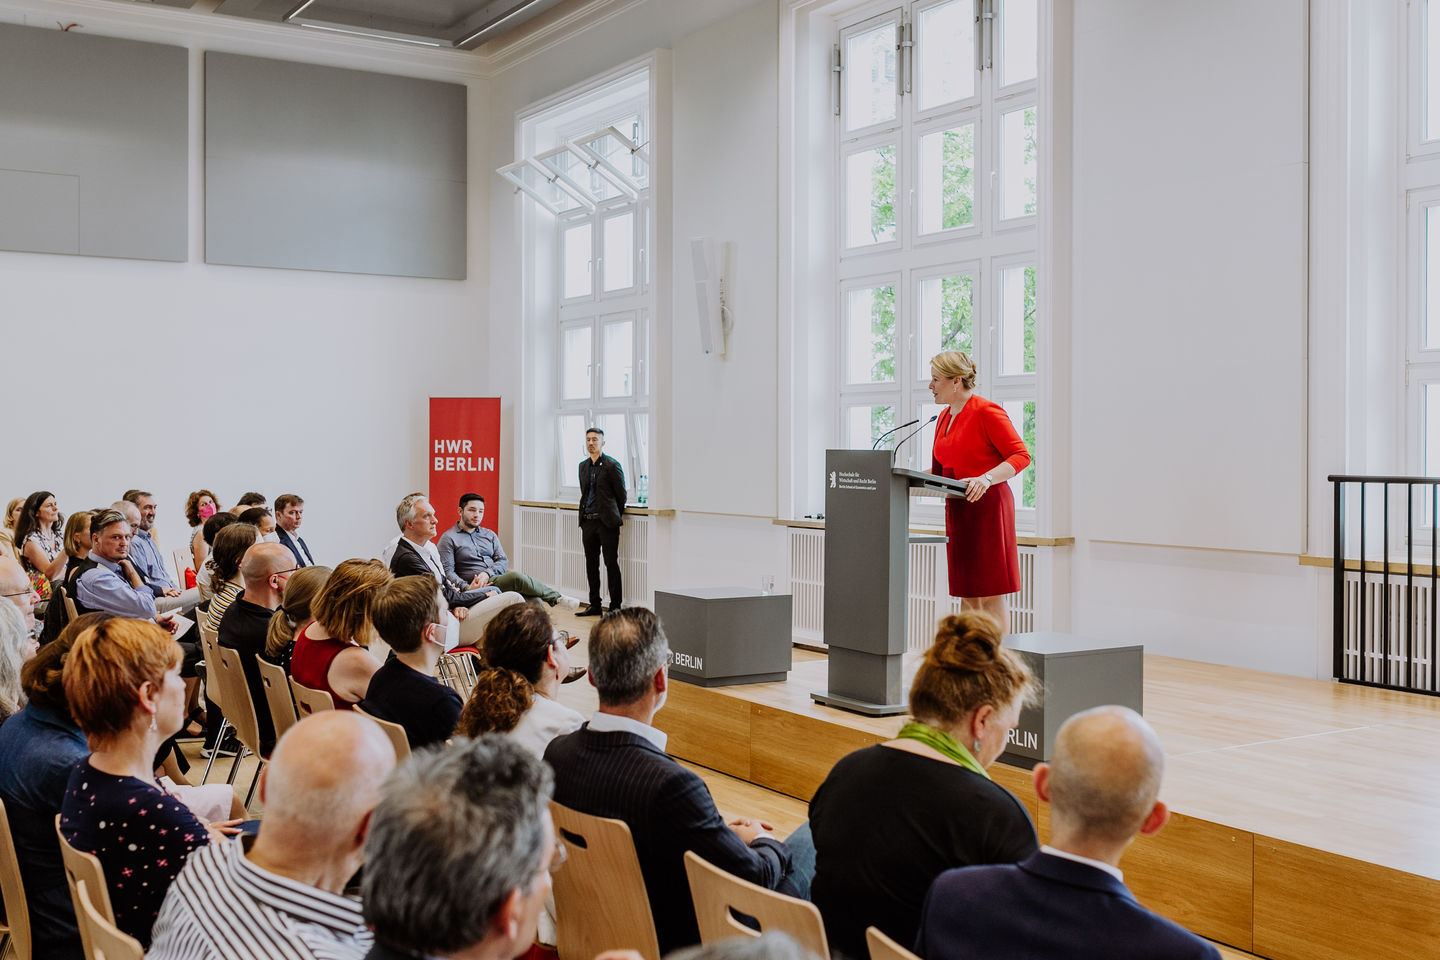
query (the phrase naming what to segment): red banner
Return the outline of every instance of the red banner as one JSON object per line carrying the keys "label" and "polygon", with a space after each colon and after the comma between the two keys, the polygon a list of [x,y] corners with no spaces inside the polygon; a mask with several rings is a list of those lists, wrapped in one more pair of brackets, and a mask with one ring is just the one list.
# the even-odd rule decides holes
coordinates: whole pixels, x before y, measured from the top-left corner
{"label": "red banner", "polygon": [[501,400],[496,398],[431,398],[429,421],[429,497],[438,519],[438,533],[443,533],[457,522],[459,497],[468,492],[478,493],[484,498],[486,507],[482,525],[498,533],[499,504],[499,473]]}

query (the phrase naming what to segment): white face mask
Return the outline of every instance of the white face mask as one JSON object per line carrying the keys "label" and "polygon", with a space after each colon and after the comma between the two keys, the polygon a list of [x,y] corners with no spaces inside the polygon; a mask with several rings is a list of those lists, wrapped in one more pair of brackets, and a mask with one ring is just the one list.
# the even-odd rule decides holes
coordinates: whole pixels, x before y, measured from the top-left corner
{"label": "white face mask", "polygon": [[262,535],[260,538],[260,542],[271,543],[280,543],[279,533],[273,532]]}
{"label": "white face mask", "polygon": [[437,631],[430,631],[430,641],[439,644],[446,653],[460,645],[460,621],[447,612],[444,636],[439,636]]}

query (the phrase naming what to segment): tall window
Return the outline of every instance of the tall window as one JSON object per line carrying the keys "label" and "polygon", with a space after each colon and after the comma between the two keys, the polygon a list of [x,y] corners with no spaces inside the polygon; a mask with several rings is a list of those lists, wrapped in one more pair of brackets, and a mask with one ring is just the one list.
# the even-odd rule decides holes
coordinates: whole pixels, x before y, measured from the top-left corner
{"label": "tall window", "polygon": [[607,453],[622,462],[632,495],[641,476],[649,473],[650,446],[649,325],[654,312],[649,245],[653,233],[649,141],[649,70],[612,80],[549,108],[522,123],[528,156],[498,171],[535,203],[536,253],[542,261],[533,273],[527,329],[538,347],[533,355],[553,361],[554,368],[543,380],[554,387],[535,399],[526,423],[541,435],[554,496],[578,495],[575,465],[583,455],[585,430],[596,425],[605,432]]}
{"label": "tall window", "polygon": [[1440,476],[1440,7],[1432,0],[1410,3],[1409,140],[1403,174],[1406,195],[1409,321],[1406,337],[1406,407],[1414,469],[1428,476]]}
{"label": "tall window", "polygon": [[[979,365],[978,392],[1004,406],[1036,462],[1012,482],[1022,525],[1034,525],[1036,468],[1045,468],[1036,446],[1037,396],[1036,295],[1038,0],[982,0],[978,22],[976,0],[929,0],[881,10],[873,7],[839,25],[835,54],[839,70],[835,93],[838,198],[839,424],[842,446],[868,447],[897,425],[940,414],[929,393],[929,358],[944,350],[965,350]],[[899,452],[900,462],[926,469],[935,430],[931,423]],[[915,428],[901,429],[880,443],[891,445]]]}

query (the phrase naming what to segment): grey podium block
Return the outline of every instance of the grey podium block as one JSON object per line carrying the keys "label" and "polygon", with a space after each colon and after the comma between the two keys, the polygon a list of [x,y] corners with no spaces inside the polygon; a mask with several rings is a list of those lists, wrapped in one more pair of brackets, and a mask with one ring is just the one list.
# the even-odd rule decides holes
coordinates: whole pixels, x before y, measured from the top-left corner
{"label": "grey podium block", "polygon": [[1051,759],[1055,736],[1066,719],[1083,710],[1102,705],[1123,705],[1142,713],[1143,686],[1143,646],[1139,644],[1113,643],[1056,632],[1038,632],[1007,635],[1004,644],[1021,655],[1035,674],[1043,692],[1038,706],[1023,708],[1018,725],[1009,733],[1007,748],[999,760],[1026,768]]}
{"label": "grey podium block", "polygon": [[671,647],[670,678],[708,687],[785,680],[791,665],[791,633],[792,599],[789,594],[766,594],[754,589],[738,587],[709,587],[655,592],[655,611],[662,623]]}

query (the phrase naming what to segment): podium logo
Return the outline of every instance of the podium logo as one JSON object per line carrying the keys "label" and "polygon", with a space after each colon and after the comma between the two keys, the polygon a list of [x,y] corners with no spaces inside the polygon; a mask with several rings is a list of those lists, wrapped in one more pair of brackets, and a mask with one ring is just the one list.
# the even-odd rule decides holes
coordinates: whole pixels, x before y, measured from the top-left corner
{"label": "podium logo", "polygon": [[1032,731],[1024,731],[1013,728],[1007,732],[1007,744],[1029,750],[1038,750],[1038,735]]}
{"label": "podium logo", "polygon": [[837,484],[837,476],[835,471],[831,471],[829,475],[829,487],[832,489],[836,488]]}

